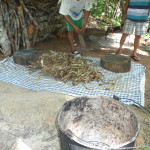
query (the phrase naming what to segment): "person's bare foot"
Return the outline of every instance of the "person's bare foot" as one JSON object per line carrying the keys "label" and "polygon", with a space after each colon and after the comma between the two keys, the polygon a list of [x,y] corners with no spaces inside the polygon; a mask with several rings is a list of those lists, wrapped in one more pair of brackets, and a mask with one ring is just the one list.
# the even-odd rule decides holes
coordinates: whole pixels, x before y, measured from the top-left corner
{"label": "person's bare foot", "polygon": [[140,61],[140,57],[138,57],[136,52],[133,52],[130,57],[135,61]]}
{"label": "person's bare foot", "polygon": [[132,52],[131,56],[130,57],[135,61],[140,61],[140,56],[139,58],[136,52]]}
{"label": "person's bare foot", "polygon": [[140,61],[140,58],[137,56],[129,56],[135,61]]}
{"label": "person's bare foot", "polygon": [[116,53],[114,54],[117,55],[121,55],[122,54],[122,50],[118,49]]}

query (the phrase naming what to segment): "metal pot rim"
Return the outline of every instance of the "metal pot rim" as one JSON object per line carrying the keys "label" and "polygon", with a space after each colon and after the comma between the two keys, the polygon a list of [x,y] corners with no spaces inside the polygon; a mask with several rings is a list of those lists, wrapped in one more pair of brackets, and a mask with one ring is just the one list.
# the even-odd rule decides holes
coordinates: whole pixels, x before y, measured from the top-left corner
{"label": "metal pot rim", "polygon": [[[82,140],[78,137],[71,134],[71,135],[69,134],[61,128],[61,126],[59,122],[61,121],[59,121],[60,119],[61,113],[64,109],[66,105],[65,104],[67,104],[69,102],[68,100],[63,106],[59,112],[58,115],[57,119],[59,130],[60,128],[61,132],[71,140],[72,140],[79,144],[89,148],[93,148],[98,150],[102,150],[102,148],[94,145],[91,145],[89,141],[86,141]],[[119,145],[112,147],[106,147],[107,150],[109,150],[123,147],[135,141],[139,133],[140,126],[139,121],[136,114],[133,111],[133,110],[128,107],[123,103],[119,101],[115,101],[117,102],[124,106],[125,107],[135,116],[137,124],[137,131],[134,137],[129,141]],[[82,97],[77,97],[70,100],[71,101],[73,101],[80,98],[101,98],[101,97],[105,98],[105,96],[89,96],[91,97],[84,96],[80,96]],[[106,97],[108,99],[112,99],[107,97]],[[112,100],[114,100],[113,98]]]}

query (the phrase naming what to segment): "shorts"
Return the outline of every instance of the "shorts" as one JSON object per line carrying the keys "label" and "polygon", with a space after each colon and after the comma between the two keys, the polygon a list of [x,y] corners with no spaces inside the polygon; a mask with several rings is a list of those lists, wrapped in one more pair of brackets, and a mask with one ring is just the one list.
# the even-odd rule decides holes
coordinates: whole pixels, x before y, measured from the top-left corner
{"label": "shorts", "polygon": [[[72,20],[73,24],[80,28],[82,28],[82,26],[83,18],[78,19],[80,20],[76,20],[72,19],[69,15],[71,22]],[[67,30],[70,31],[74,30],[74,27],[71,25],[65,20],[66,26],[67,26]]]}
{"label": "shorts", "polygon": [[147,33],[148,26],[148,22],[134,22],[128,19],[126,19],[125,24],[124,22],[123,33],[128,34],[142,35],[146,33]]}

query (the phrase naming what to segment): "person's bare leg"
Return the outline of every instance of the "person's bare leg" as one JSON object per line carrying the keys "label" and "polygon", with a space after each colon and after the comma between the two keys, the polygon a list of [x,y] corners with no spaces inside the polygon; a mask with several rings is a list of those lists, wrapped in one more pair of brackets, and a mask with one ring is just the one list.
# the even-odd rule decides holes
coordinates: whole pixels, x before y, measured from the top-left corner
{"label": "person's bare leg", "polygon": [[137,56],[137,53],[136,52],[140,42],[141,35],[135,35],[134,44],[134,49],[132,53],[132,56]]}
{"label": "person's bare leg", "polygon": [[124,33],[123,32],[120,42],[120,46],[116,53],[117,55],[118,53],[118,55],[122,53],[122,48],[126,39],[126,37],[129,35]]}
{"label": "person's bare leg", "polygon": [[76,46],[77,45],[75,41],[75,31],[72,32],[73,42],[74,46]]}
{"label": "person's bare leg", "polygon": [[141,35],[135,35],[134,44],[134,49],[131,55],[131,56],[135,61],[139,61],[140,59],[137,55],[137,49],[139,45],[140,41]]}
{"label": "person's bare leg", "polygon": [[73,37],[74,39],[73,35],[73,31],[68,31],[67,36],[70,47],[72,53],[75,49],[75,47],[73,43]]}

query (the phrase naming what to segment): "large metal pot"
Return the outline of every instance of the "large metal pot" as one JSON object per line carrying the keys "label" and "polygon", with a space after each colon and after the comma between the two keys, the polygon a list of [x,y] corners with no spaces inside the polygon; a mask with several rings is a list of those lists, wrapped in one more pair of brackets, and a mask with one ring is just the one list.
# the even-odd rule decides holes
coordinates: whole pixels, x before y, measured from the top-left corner
{"label": "large metal pot", "polygon": [[133,149],[128,147],[134,147],[134,143],[138,134],[139,128],[139,124],[138,120],[136,116],[127,106],[122,103],[112,99],[105,97],[90,98],[86,97],[79,97],[66,102],[60,111],[58,115],[58,125],[60,132],[62,150],[103,150],[107,149],[111,150],[126,149],[124,150]]}

